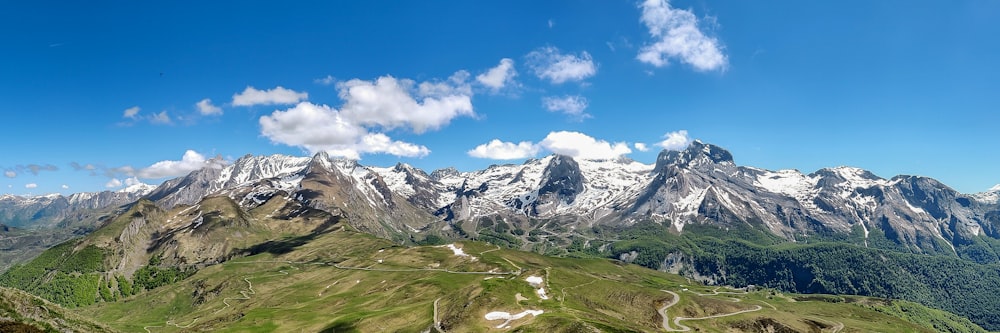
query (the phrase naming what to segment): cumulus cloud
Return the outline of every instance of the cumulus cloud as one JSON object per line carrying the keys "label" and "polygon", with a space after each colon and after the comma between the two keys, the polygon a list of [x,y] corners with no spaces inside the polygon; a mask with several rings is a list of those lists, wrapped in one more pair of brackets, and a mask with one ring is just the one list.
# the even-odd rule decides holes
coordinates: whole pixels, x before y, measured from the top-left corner
{"label": "cumulus cloud", "polygon": [[38,187],[39,186],[35,183],[29,183],[24,185],[24,187],[27,189],[33,189]]}
{"label": "cumulus cloud", "polygon": [[476,76],[476,81],[485,86],[491,89],[491,91],[496,92],[508,85],[513,84],[513,80],[517,73],[514,67],[514,60],[507,58],[503,58],[498,65],[481,74]]}
{"label": "cumulus cloud", "polygon": [[126,186],[130,186],[137,185],[143,183],[136,177],[128,177],[124,182],[124,183]]}
{"label": "cumulus cloud", "polygon": [[244,91],[233,95],[232,105],[237,106],[272,105],[281,105],[294,104],[307,99],[309,94],[303,92],[297,92],[293,90],[284,88],[280,86],[269,90],[258,90],[251,86],[247,86]]}
{"label": "cumulus cloud", "polygon": [[168,125],[173,124],[172,118],[168,115],[167,111],[162,111],[159,113],[153,114],[150,119],[150,122],[154,124],[159,124]]}
{"label": "cumulus cloud", "polygon": [[125,118],[135,119],[137,116],[141,109],[141,108],[137,106],[133,106],[124,110],[123,115],[124,119]]}
{"label": "cumulus cloud", "polygon": [[542,101],[543,106],[550,112],[560,112],[569,115],[582,118],[588,118],[589,114],[583,113],[588,106],[588,102],[586,98],[578,95],[565,95],[567,96],[557,97],[552,96],[543,98]]}
{"label": "cumulus cloud", "polygon": [[599,140],[579,132],[563,131],[556,132],[551,132],[538,144],[542,147],[554,153],[569,156],[576,158],[591,159],[609,159],[618,157],[632,152],[625,142],[612,143],[603,140]]}
{"label": "cumulus cloud", "polygon": [[668,0],[646,0],[640,6],[642,12],[641,21],[647,28],[654,42],[644,46],[640,49],[637,59],[657,67],[662,67],[668,65],[671,58],[690,65],[699,71],[724,70],[728,64],[727,56],[722,53],[723,46],[716,38],[707,36],[698,26],[698,19],[691,11],[672,8]]}
{"label": "cumulus cloud", "polygon": [[14,171],[10,170],[6,170],[3,175],[9,178],[15,178],[17,175],[18,174]]}
{"label": "cumulus cloud", "polygon": [[116,178],[113,178],[103,185],[107,188],[117,188],[122,186],[122,181]]}
{"label": "cumulus cloud", "polygon": [[383,76],[373,81],[354,79],[338,84],[339,97],[345,102],[341,108],[342,115],[356,124],[367,126],[378,126],[389,130],[402,127],[411,129],[415,133],[419,134],[429,130],[436,130],[450,123],[454,117],[474,115],[469,88],[461,72],[445,82],[425,82],[420,84],[418,89],[414,89],[414,82],[410,80],[399,80],[391,76]]}
{"label": "cumulus cloud", "polygon": [[64,184],[60,186],[62,187],[60,188],[64,189],[68,189],[71,187],[68,185]]}
{"label": "cumulus cloud", "polygon": [[621,142],[612,143],[604,140],[600,140],[580,132],[564,131],[556,131],[548,134],[543,140],[536,144],[528,141],[524,141],[519,143],[505,142],[495,139],[486,144],[482,144],[467,152],[471,156],[476,157],[503,160],[533,157],[542,150],[548,151],[557,154],[583,159],[612,159],[632,152],[627,143]]}
{"label": "cumulus cloud", "polygon": [[692,141],[688,135],[688,133],[685,129],[673,132],[667,133],[663,136],[664,140],[658,143],[657,145],[667,150],[682,150],[686,148]]}
{"label": "cumulus cloud", "polygon": [[645,143],[637,142],[633,145],[637,151],[645,152],[649,150],[649,148]]}
{"label": "cumulus cloud", "polygon": [[485,144],[482,144],[467,152],[468,155],[473,157],[500,160],[507,160],[528,158],[537,155],[541,148],[537,145],[528,141],[523,141],[519,143],[503,142],[497,139],[495,139]]}
{"label": "cumulus cloud", "polygon": [[222,109],[217,106],[213,105],[210,99],[206,98],[196,103],[196,107],[201,115],[222,115],[223,113]]}
{"label": "cumulus cloud", "polygon": [[260,118],[261,134],[275,143],[301,147],[312,153],[323,151],[331,155],[358,159],[363,154],[381,153],[409,157],[423,157],[431,152],[426,146],[391,139],[386,133],[393,130],[406,130],[419,134],[447,126],[454,118],[464,116],[475,116],[471,100],[473,94],[469,80],[471,75],[465,71],[458,71],[446,79],[420,82],[388,76],[383,76],[373,80],[354,79],[336,84],[339,97],[343,103],[340,108],[303,102],[284,110],[277,110]]}
{"label": "cumulus cloud", "polygon": [[[210,164],[208,159],[204,156],[193,150],[187,150],[180,161],[166,160],[157,162],[146,168],[140,170],[136,173],[139,177],[152,179],[168,177],[175,177],[185,175],[193,171],[198,170]],[[122,184],[119,179],[119,186]]]}
{"label": "cumulus cloud", "polygon": [[596,74],[597,68],[590,54],[583,50],[579,55],[569,54],[562,54],[558,48],[552,47],[543,47],[529,53],[526,57],[528,66],[533,70],[538,78],[548,80],[554,84],[560,84],[569,81],[581,81]]}
{"label": "cumulus cloud", "polygon": [[324,151],[332,155],[358,159],[361,153],[386,153],[399,156],[418,157],[429,154],[429,149],[409,143],[391,140],[388,136],[379,133],[373,134],[363,127],[356,124],[350,119],[345,118],[341,112],[326,105],[317,105],[307,102],[303,102],[287,110],[274,112],[270,115],[261,117],[259,121],[262,134],[273,142],[302,147],[313,153]]}

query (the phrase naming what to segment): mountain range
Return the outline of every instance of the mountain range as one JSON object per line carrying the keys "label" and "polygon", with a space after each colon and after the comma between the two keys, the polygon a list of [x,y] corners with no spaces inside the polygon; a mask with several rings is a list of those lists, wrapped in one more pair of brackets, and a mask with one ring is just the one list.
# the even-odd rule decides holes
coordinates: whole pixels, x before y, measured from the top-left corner
{"label": "mountain range", "polygon": [[[655,249],[636,245],[636,232],[655,226],[667,237],[702,234],[759,244],[829,244],[911,255],[949,258],[978,265],[1000,264],[1000,185],[984,193],[962,194],[931,178],[901,175],[886,179],[854,167],[823,168],[807,175],[795,170],[768,170],[736,164],[730,151],[697,140],[681,151],[662,151],[653,165],[627,159],[591,160],[555,155],[468,172],[448,168],[427,172],[402,163],[389,167],[374,167],[320,153],[310,157],[246,155],[227,165],[212,165],[154,187],[142,184],[120,191],[34,197],[0,196],[0,222],[15,228],[0,234],[0,244],[8,243],[6,250],[24,245],[15,241],[38,237],[38,230],[76,230],[56,238],[35,239],[36,248],[48,247],[77,235],[88,235],[57,254],[38,259],[51,264],[78,255],[97,257],[95,279],[116,288],[122,280],[142,275],[167,277],[136,282],[151,288],[184,276],[187,272],[257,253],[283,253],[324,233],[348,228],[387,239],[396,244],[435,243],[449,239],[473,239],[513,248],[558,255],[581,251],[679,273],[710,283],[756,283],[782,285],[773,280],[733,279],[737,267],[724,259],[706,259],[695,252]],[[807,283],[793,291],[829,292],[833,290]],[[94,300],[64,298],[62,304],[85,305]],[[855,293],[880,295],[881,291],[853,289]],[[23,266],[9,274],[30,276]],[[39,288],[39,280],[25,285],[25,289]],[[798,275],[802,267],[795,266],[790,272]],[[66,282],[78,278],[69,273]]]}

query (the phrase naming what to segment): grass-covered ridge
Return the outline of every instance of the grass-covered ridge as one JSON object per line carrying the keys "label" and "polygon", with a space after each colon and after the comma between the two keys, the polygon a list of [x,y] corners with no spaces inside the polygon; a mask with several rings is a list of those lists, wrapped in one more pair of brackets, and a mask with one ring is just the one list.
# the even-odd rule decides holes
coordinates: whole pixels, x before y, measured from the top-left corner
{"label": "grass-covered ridge", "polygon": [[1000,306],[1000,298],[988,291],[1000,289],[1000,267],[996,264],[980,264],[950,256],[914,254],[834,242],[786,243],[751,242],[739,237],[699,232],[676,234],[657,224],[643,224],[621,233],[623,239],[612,244],[611,256],[631,255],[634,263],[657,269],[666,269],[668,264],[677,264],[676,258],[682,257],[683,274],[692,275],[696,272],[718,283],[740,286],[757,285],[793,292],[856,295],[909,300],[962,315],[987,328],[1000,329],[1000,316],[995,315]]}
{"label": "grass-covered ridge", "polygon": [[[776,329],[804,332],[831,331],[935,332],[941,329],[933,324],[966,327],[949,320],[923,321],[907,318],[892,310],[893,303],[860,297],[848,302],[805,299],[768,290],[746,291],[704,286],[681,277],[607,259],[554,258],[532,253],[499,248],[490,244],[471,242],[455,243],[466,255],[459,255],[444,246],[405,247],[361,233],[341,229],[298,244],[280,253],[264,252],[202,269],[186,279],[112,303],[103,303],[81,309],[86,314],[127,332],[175,332],[198,331],[243,332],[303,331],[324,332],[358,332],[381,331],[417,332],[439,329],[449,332],[495,332],[500,325],[527,332],[572,332],[594,330],[617,332],[648,332],[689,328],[710,331]],[[516,314],[529,310],[544,311],[538,316],[528,314],[517,320],[487,320],[487,313],[499,311]],[[907,303],[934,318],[953,318],[918,305]],[[528,284],[528,276],[543,279],[539,287]],[[545,300],[537,291],[544,288]]]}

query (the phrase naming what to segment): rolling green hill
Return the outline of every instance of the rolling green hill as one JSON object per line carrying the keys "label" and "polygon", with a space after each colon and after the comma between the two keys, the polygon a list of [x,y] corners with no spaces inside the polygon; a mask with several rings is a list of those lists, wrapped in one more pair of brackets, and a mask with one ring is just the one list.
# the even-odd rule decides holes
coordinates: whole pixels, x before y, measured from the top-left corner
{"label": "rolling green hill", "polygon": [[[201,269],[185,280],[148,291],[117,302],[106,302],[83,308],[79,311],[126,332],[177,332],[200,331],[227,332],[364,332],[381,331],[420,332],[424,331],[469,332],[501,331],[500,326],[524,332],[573,332],[586,331],[637,332],[697,330],[701,331],[876,332],[980,332],[984,331],[966,319],[911,303],[859,297],[785,295],[771,290],[749,291],[705,286],[675,275],[605,259],[554,258],[472,242],[454,244],[467,255],[460,255],[444,246],[401,247],[385,240],[341,228],[304,243],[291,239],[259,254]],[[489,320],[488,314],[495,311],[526,315],[516,320]],[[541,278],[541,285],[531,286],[530,277]],[[543,311],[536,316],[523,311]],[[545,289],[543,299],[536,288]]]}

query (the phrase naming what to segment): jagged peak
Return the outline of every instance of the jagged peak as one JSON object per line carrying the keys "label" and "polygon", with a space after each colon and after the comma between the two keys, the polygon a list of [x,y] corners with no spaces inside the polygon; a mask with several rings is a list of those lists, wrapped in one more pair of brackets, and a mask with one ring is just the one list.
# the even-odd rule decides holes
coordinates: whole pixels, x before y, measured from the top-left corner
{"label": "jagged peak", "polygon": [[699,140],[696,140],[689,144],[687,148],[681,151],[663,149],[659,154],[656,163],[655,169],[659,170],[663,167],[670,165],[686,166],[708,164],[733,164],[734,162],[732,155],[728,150],[718,146],[704,143]]}
{"label": "jagged peak", "polygon": [[438,169],[431,172],[430,177],[435,180],[439,180],[450,177],[456,177],[461,175],[460,171],[453,167],[447,167],[445,168]]}
{"label": "jagged peak", "polygon": [[813,174],[826,175],[835,175],[847,180],[855,179],[880,180],[884,180],[884,179],[867,170],[861,168],[850,166],[836,166],[838,167],[822,168]]}

